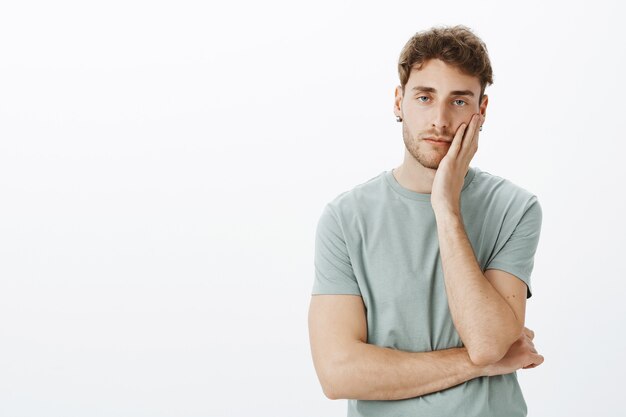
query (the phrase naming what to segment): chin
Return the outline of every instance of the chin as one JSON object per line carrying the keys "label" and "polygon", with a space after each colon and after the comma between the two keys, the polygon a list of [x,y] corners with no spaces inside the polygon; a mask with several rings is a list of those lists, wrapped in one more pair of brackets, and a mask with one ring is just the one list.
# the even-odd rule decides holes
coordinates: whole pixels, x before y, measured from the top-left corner
{"label": "chin", "polygon": [[439,167],[440,163],[435,163],[437,164],[429,164],[427,165],[421,164],[425,167],[431,169],[437,170]]}
{"label": "chin", "polygon": [[419,163],[426,168],[435,170],[439,168],[440,163],[445,155],[441,156],[442,155],[427,155],[420,153],[416,154],[418,155],[413,155],[414,159]]}
{"label": "chin", "polygon": [[447,149],[442,153],[435,149],[429,149],[429,146],[423,147],[419,142],[409,143],[405,139],[405,147],[414,160],[424,167],[430,169],[437,170],[442,160],[447,153],[448,149]]}

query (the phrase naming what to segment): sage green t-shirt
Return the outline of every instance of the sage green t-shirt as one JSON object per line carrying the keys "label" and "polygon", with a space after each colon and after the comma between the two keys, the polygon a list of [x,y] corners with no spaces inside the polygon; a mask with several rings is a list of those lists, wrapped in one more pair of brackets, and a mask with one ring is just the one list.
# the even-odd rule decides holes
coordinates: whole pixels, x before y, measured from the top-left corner
{"label": "sage green t-shirt", "polygon": [[[436,219],[430,202],[430,194],[417,193],[402,187],[389,170],[340,194],[325,206],[317,225],[314,256],[315,276],[312,294],[346,294],[361,295],[366,309],[368,343],[384,347],[413,352],[424,352],[464,346],[450,316],[439,250]],[[527,299],[531,296],[530,278],[541,229],[542,210],[536,196],[511,182],[471,166],[466,175],[461,193],[461,211],[466,232],[482,271],[492,268],[509,272],[527,284]],[[364,416],[373,417],[448,417],[453,416],[508,417],[527,416],[527,407],[515,373],[490,377],[479,377],[440,391],[404,400],[348,400],[348,417]]]}

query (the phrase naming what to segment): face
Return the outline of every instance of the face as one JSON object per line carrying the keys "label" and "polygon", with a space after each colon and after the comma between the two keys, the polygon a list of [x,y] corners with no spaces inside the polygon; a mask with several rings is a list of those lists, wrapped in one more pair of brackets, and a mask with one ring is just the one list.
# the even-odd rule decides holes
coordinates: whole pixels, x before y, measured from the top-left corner
{"label": "face", "polygon": [[[414,68],[411,72],[403,95],[400,86],[396,87],[396,96],[394,108],[394,113],[402,118],[403,138],[407,150],[418,163],[427,168],[437,169],[441,161],[449,149],[452,140],[457,130],[462,123],[469,123],[473,114],[480,112],[484,116],[487,103],[487,95],[483,96],[482,104],[478,102],[480,91],[480,80],[476,77],[464,74],[455,68],[438,59],[432,59],[425,62],[420,70]],[[437,138],[450,142],[441,144],[426,141],[425,138]]]}

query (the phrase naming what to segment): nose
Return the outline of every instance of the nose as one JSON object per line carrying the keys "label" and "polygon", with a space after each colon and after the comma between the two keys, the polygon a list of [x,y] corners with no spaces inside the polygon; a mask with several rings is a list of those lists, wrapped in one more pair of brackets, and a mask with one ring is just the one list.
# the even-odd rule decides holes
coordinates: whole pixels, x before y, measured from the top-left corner
{"label": "nose", "polygon": [[442,101],[433,107],[432,122],[432,127],[437,130],[443,132],[447,131],[451,125],[450,114],[446,101]]}

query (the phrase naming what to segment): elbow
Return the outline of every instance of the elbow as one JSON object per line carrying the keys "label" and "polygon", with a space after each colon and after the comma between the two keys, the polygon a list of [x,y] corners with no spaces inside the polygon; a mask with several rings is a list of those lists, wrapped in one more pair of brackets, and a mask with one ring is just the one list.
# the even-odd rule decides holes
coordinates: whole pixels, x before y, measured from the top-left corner
{"label": "elbow", "polygon": [[481,350],[483,351],[467,350],[471,361],[474,365],[481,366],[485,366],[489,365],[494,364],[501,360],[504,355],[501,355],[494,350]]}
{"label": "elbow", "polygon": [[339,366],[335,363],[322,367],[324,368],[319,374],[319,379],[322,390],[324,394],[328,399],[332,400],[336,400],[346,398],[340,388],[342,385],[341,381],[339,381],[339,377],[341,373]]}
{"label": "elbow", "polygon": [[479,366],[485,366],[497,363],[498,362],[505,357],[511,346],[519,337],[522,331],[523,327],[519,329],[515,328],[515,332],[508,339],[494,340],[486,341],[478,345],[468,346],[467,349],[471,362]]}
{"label": "elbow", "polygon": [[325,357],[319,361],[316,370],[318,370],[318,377],[324,394],[329,400],[347,399],[354,398],[354,380],[355,354],[352,348],[335,349],[332,355]]}
{"label": "elbow", "polygon": [[327,371],[319,371],[318,374],[318,379],[322,389],[324,395],[329,399],[333,400],[338,399],[338,397],[334,388],[333,378],[331,373]]}
{"label": "elbow", "polygon": [[335,400],[339,399],[339,396],[335,395],[333,391],[326,387],[323,387],[323,391],[325,396],[329,399],[331,400]]}
{"label": "elbow", "polygon": [[322,389],[324,394],[328,399],[332,400],[336,400],[344,398],[339,391],[336,384],[334,380],[327,379],[321,382]]}
{"label": "elbow", "polygon": [[468,354],[471,362],[478,366],[485,366],[497,363],[505,356],[508,350],[509,346],[499,346],[495,344],[485,344],[480,347],[468,347]]}
{"label": "elbow", "polygon": [[323,382],[320,381],[323,393],[328,399],[332,400],[336,399],[336,397],[333,392],[331,388],[327,383]]}

